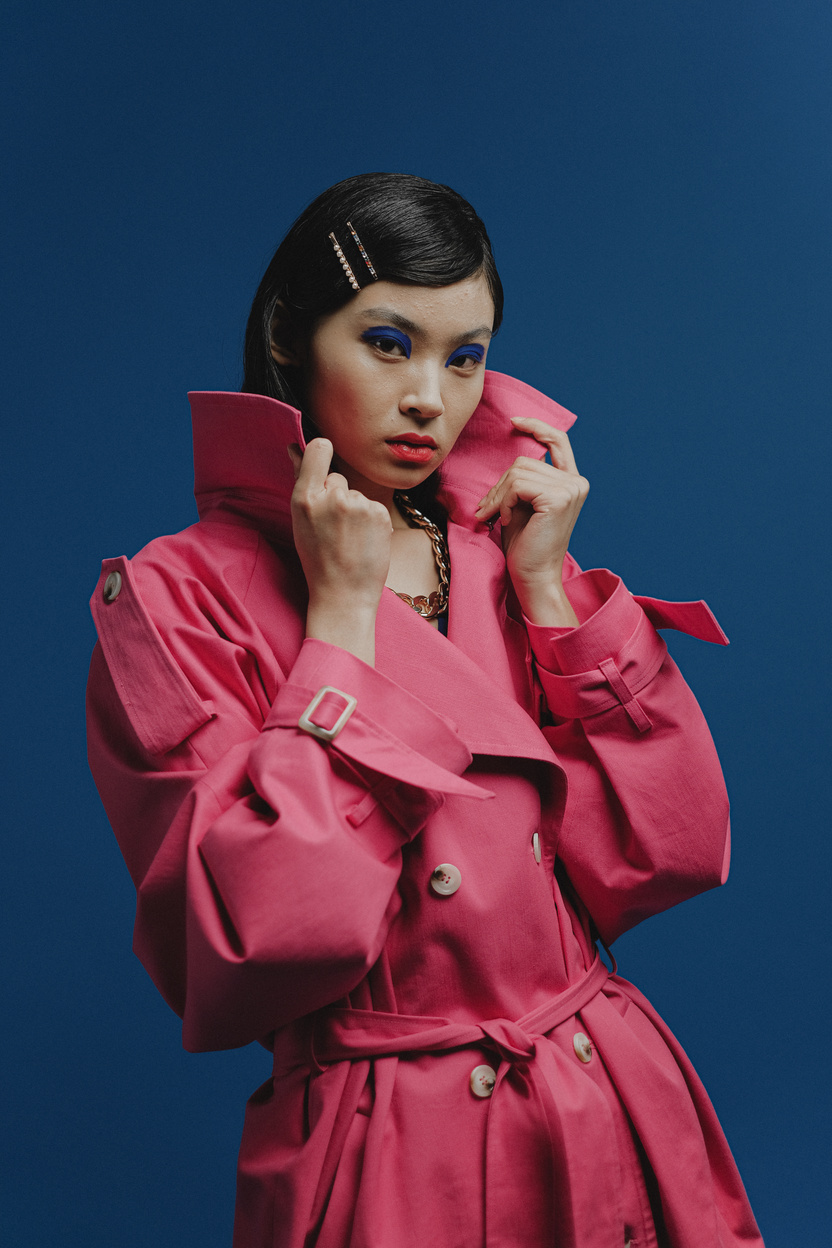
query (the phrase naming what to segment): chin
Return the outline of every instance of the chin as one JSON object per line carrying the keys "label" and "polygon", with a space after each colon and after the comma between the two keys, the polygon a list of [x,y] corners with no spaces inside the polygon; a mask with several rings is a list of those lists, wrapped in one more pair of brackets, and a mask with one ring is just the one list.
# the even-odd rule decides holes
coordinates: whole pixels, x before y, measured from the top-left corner
{"label": "chin", "polygon": [[418,487],[431,477],[438,470],[433,468],[430,472],[418,471],[404,471],[396,474],[397,480],[392,484],[394,489],[405,491]]}
{"label": "chin", "polygon": [[384,465],[375,472],[369,472],[365,475],[365,479],[385,488],[402,489],[413,488],[429,478],[439,465],[398,464]]}

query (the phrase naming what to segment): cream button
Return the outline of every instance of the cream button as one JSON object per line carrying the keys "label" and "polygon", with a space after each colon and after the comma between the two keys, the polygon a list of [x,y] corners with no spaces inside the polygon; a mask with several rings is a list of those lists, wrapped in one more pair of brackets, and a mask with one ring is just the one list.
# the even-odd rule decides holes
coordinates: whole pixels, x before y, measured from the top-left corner
{"label": "cream button", "polygon": [[541,861],[541,851],[539,834],[535,832],[532,838],[532,847],[535,860],[538,865]]}
{"label": "cream button", "polygon": [[588,1037],[582,1032],[577,1032],[573,1038],[573,1046],[576,1054],[583,1063],[587,1063],[591,1061],[593,1054],[592,1044]]}
{"label": "cream button", "polygon": [[471,1071],[469,1082],[471,1090],[476,1097],[485,1099],[491,1096],[496,1082],[496,1071],[488,1065],[479,1065]]}
{"label": "cream button", "polygon": [[122,587],[122,578],[120,572],[114,571],[109,574],[106,579],[103,588],[103,598],[106,603],[112,603],[118,596]]}
{"label": "cream button", "polygon": [[461,884],[461,873],[457,867],[448,863],[442,863],[435,868],[430,878],[430,884],[435,893],[441,896],[451,895],[457,891]]}

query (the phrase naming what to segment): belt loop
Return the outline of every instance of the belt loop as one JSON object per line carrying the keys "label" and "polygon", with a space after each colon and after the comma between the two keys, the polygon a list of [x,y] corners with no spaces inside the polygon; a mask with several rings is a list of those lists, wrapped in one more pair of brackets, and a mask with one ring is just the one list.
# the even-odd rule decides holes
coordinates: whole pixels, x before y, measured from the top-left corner
{"label": "belt loop", "polygon": [[600,662],[598,666],[634,726],[639,733],[648,732],[652,727],[652,722],[643,709],[614,661],[611,657]]}

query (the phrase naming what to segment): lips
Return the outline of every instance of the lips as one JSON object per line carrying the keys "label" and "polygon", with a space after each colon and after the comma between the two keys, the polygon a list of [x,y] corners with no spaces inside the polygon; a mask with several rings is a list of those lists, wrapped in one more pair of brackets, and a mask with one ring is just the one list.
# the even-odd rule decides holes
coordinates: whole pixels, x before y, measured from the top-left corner
{"label": "lips", "polygon": [[422,464],[429,463],[438,448],[433,438],[427,435],[421,435],[408,432],[386,441],[392,454],[398,459],[407,462]]}
{"label": "lips", "polygon": [[407,432],[387,440],[390,443],[402,443],[417,446],[428,446],[433,449],[437,449],[437,445],[432,437],[428,435],[421,435],[409,432]]}

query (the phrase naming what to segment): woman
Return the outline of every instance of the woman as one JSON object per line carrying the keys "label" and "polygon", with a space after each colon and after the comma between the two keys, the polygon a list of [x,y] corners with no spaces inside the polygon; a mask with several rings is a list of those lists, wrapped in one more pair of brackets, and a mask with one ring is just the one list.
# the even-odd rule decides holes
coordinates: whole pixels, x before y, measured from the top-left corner
{"label": "woman", "polygon": [[485,229],[469,205],[450,189],[406,175],[352,177],[321,195],[290,229],[258,289],[247,332],[243,394],[193,394],[198,525],[152,543],[133,560],[106,560],[92,603],[100,637],[89,680],[90,756],[97,783],[139,892],[135,949],[184,1025],[184,1046],[195,1051],[263,1041],[274,1053],[274,1077],[250,1099],[239,1165],[236,1248],[425,1248],[611,1248],[620,1244],[712,1248],[762,1243],[728,1149],[706,1096],[679,1046],[644,998],[597,957],[596,938],[609,942],[640,920],[725,879],[728,807],[716,755],[700,711],[656,633],[656,625],[724,641],[706,606],[633,598],[609,571],[579,572],[566,547],[587,491],[565,434],[574,417],[522,383],[484,371],[489,343],[502,318],[502,292]]}

